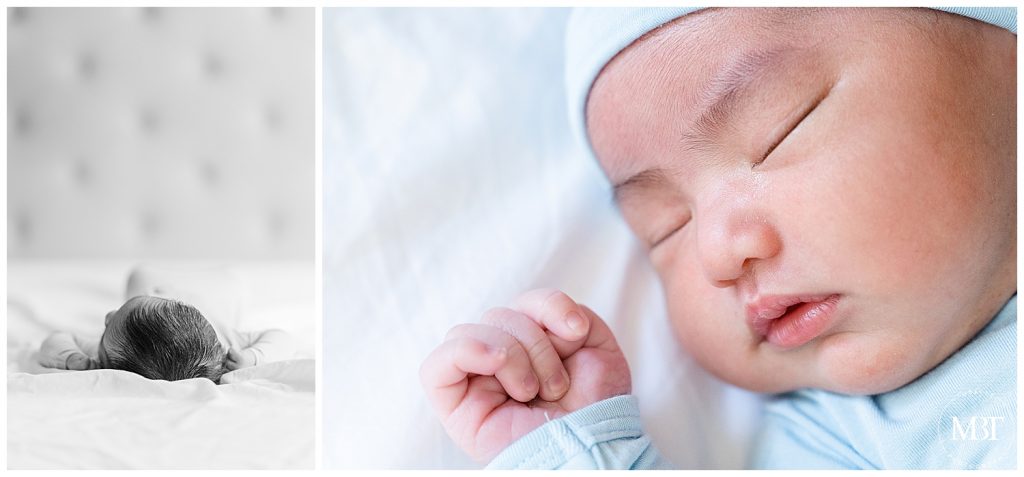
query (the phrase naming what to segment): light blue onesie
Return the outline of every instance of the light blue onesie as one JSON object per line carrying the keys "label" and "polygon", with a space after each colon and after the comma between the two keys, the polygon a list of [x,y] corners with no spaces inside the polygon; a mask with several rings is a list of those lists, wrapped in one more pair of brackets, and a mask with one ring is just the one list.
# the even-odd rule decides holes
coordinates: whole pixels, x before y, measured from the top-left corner
{"label": "light blue onesie", "polygon": [[[871,396],[850,396],[817,390],[802,390],[778,396],[766,405],[763,427],[757,440],[751,463],[752,468],[789,469],[956,469],[967,468],[1016,469],[1016,293],[988,325],[966,345],[927,374],[892,392]],[[504,450],[487,467],[493,469],[661,469],[673,466],[661,457],[641,428],[636,397],[627,395],[604,400],[542,425]]]}

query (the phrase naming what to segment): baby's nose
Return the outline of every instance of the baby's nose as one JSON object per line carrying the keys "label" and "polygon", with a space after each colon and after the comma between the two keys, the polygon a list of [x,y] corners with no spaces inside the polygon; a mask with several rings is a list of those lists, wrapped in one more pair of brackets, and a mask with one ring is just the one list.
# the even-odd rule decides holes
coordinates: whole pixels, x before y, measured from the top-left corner
{"label": "baby's nose", "polygon": [[777,230],[767,219],[745,209],[719,211],[719,215],[712,215],[698,225],[698,248],[700,261],[706,277],[713,286],[720,287],[732,286],[745,272],[748,264],[753,261],[772,258],[779,253],[782,245]]}

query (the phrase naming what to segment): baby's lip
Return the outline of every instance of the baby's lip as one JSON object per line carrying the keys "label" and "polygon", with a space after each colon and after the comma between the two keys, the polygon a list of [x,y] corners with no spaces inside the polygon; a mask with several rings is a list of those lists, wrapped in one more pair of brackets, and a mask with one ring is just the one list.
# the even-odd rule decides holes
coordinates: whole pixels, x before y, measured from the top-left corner
{"label": "baby's lip", "polygon": [[785,315],[790,308],[801,303],[814,303],[823,302],[836,294],[833,293],[826,293],[822,294],[801,294],[779,295],[762,295],[748,301],[745,307],[748,326],[759,339],[764,339],[768,333],[772,321]]}

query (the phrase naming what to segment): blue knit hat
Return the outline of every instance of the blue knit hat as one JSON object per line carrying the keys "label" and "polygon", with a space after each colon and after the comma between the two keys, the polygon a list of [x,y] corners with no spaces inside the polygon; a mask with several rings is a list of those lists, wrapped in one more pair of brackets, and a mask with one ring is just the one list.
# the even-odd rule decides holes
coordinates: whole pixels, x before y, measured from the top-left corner
{"label": "blue knit hat", "polygon": [[[646,33],[677,18],[706,7],[680,7],[662,8],[646,7],[642,8],[575,8],[570,17],[566,31],[566,48],[565,75],[570,126],[590,151],[590,143],[586,131],[585,108],[591,86],[605,65],[617,54]],[[935,9],[957,14],[985,22],[1008,30],[1016,35],[1016,7],[936,7]]]}

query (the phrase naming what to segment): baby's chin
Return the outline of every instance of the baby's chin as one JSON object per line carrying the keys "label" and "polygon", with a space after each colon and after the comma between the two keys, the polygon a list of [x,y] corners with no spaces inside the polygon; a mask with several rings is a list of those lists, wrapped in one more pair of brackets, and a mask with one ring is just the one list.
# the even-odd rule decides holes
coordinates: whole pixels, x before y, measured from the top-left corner
{"label": "baby's chin", "polygon": [[810,387],[847,395],[872,395],[890,392],[908,384],[927,372],[935,364],[924,362],[926,354],[909,343],[901,343],[892,336],[883,337],[874,334],[850,332],[829,336],[818,344],[815,371],[810,382]]}
{"label": "baby's chin", "polygon": [[760,360],[759,366],[747,366],[743,370],[706,368],[722,380],[739,387],[758,393],[775,394],[810,388],[850,395],[872,395],[888,392],[904,386],[929,370],[930,366],[913,357],[910,347],[885,340],[876,341],[872,335],[852,333],[842,333],[823,338],[820,342],[810,343],[812,347],[797,353],[777,355],[773,365],[766,364],[769,360]]}
{"label": "baby's chin", "polygon": [[821,344],[821,349],[818,355],[818,375],[820,383],[815,387],[834,392],[855,395],[873,395],[892,391],[912,382],[936,364],[924,362],[926,355],[919,348],[920,344],[901,343],[892,336],[884,337],[862,333],[843,333],[831,337]]}

